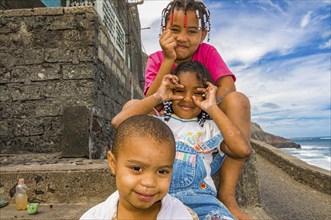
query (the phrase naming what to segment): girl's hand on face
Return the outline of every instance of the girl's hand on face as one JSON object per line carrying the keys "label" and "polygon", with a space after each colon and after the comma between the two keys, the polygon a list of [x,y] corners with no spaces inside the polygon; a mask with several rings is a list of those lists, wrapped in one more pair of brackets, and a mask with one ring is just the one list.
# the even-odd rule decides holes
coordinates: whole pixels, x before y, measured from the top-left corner
{"label": "girl's hand on face", "polygon": [[163,77],[163,78],[160,86],[157,92],[160,97],[161,97],[162,101],[174,100],[178,100],[183,99],[183,96],[179,95],[175,95],[173,92],[174,89],[178,89],[183,88],[183,85],[179,84],[178,81],[178,77],[174,75],[170,74],[168,74]]}
{"label": "girl's hand on face", "polygon": [[171,31],[172,30],[167,29],[165,30],[163,30],[162,34],[161,34],[159,42],[162,49],[164,53],[165,58],[176,60],[177,56],[175,50],[177,46],[176,39],[172,36]]}
{"label": "girl's hand on face", "polygon": [[208,110],[211,108],[216,106],[217,107],[216,101],[216,97],[217,87],[211,83],[209,82],[207,82],[207,88],[199,88],[198,90],[204,93],[205,99],[201,101],[198,97],[194,96],[192,97],[195,104],[204,111],[208,113]]}

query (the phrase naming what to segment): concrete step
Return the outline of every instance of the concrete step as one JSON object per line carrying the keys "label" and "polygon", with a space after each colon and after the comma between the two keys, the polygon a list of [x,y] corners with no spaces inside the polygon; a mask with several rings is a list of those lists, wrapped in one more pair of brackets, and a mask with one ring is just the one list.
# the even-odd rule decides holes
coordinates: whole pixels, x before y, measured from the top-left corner
{"label": "concrete step", "polygon": [[[36,154],[14,155],[8,155],[0,154],[0,171],[1,175],[0,182],[0,198],[10,202],[8,205],[0,209],[0,219],[79,219],[80,216],[91,207],[105,200],[110,194],[116,190],[115,185],[115,180],[108,167],[107,160],[92,160],[81,158],[61,158],[61,154]],[[28,189],[28,196],[30,200],[35,200],[40,201],[40,206],[38,214],[34,215],[28,215],[26,211],[17,211],[14,204],[13,191],[19,178],[24,178]],[[245,212],[257,219],[270,219],[261,206],[252,206],[244,208]]]}
{"label": "concrete step", "polygon": [[[0,209],[0,219],[3,220],[38,220],[49,220],[54,219],[69,220],[75,220],[79,219],[81,215],[87,211],[88,209],[97,204],[98,203],[92,204],[93,203],[83,204],[49,204],[43,203],[39,206],[38,213],[34,215],[29,215],[26,211],[16,211],[15,206],[12,202],[8,205]],[[258,220],[270,220],[273,219],[269,217],[263,209],[262,207],[245,207],[244,211],[255,219]]]}
{"label": "concrete step", "polygon": [[82,214],[91,207],[94,205],[90,204],[51,204],[41,203],[38,209],[38,213],[34,215],[27,214],[26,210],[17,211],[12,201],[10,204],[0,209],[0,219],[3,220],[23,220],[21,219],[28,220],[53,220],[57,219],[66,220],[75,220],[79,219]]}
{"label": "concrete step", "polygon": [[19,178],[24,178],[28,189],[28,196],[30,200],[37,200],[42,202],[58,204],[63,203],[69,203],[73,204],[77,203],[98,202],[106,199],[109,194],[116,190],[115,185],[115,180],[107,166],[107,160],[92,160],[81,158],[64,158],[51,154],[32,154],[28,155],[0,155],[0,170],[1,174],[0,185],[0,198],[8,201],[13,196],[16,183]]}
{"label": "concrete step", "polygon": [[[79,219],[80,216],[91,207],[107,198],[112,192],[116,190],[114,177],[111,174],[106,160],[91,160],[83,158],[61,158],[61,154],[55,153],[53,154],[40,154],[0,155],[0,199],[10,201],[8,205],[0,209],[0,219]],[[38,214],[34,215],[28,215],[26,211],[16,211],[13,197],[16,183],[19,178],[24,178],[28,189],[28,199],[40,202]]]}

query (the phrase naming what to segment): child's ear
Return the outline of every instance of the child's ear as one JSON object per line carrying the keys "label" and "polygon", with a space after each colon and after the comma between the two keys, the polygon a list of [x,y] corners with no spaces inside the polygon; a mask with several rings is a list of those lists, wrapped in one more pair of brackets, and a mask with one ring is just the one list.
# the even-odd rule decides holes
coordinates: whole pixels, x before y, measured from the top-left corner
{"label": "child's ear", "polygon": [[117,174],[116,173],[116,161],[115,157],[111,151],[108,151],[107,155],[109,168],[110,168],[113,175]]}
{"label": "child's ear", "polygon": [[206,30],[202,30],[202,33],[200,43],[202,43],[207,35],[208,31]]}

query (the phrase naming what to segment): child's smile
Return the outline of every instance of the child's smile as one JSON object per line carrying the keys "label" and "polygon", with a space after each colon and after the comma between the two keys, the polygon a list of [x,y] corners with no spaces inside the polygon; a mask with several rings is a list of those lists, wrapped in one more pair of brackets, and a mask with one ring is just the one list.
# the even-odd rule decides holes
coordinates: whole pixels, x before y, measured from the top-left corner
{"label": "child's smile", "polygon": [[120,195],[118,208],[122,211],[127,210],[138,210],[142,209],[148,213],[154,210],[158,210],[161,205],[160,201],[167,193],[171,180],[172,168],[174,160],[174,152],[169,151],[169,143],[156,141],[148,137],[148,135],[145,137],[139,137],[133,136],[124,141],[123,142],[120,152],[116,159],[109,152],[108,159],[112,172],[116,174],[116,185]]}
{"label": "child's smile", "polygon": [[202,110],[198,107],[195,104],[193,100],[192,96],[194,96],[202,100],[202,93],[197,89],[199,88],[203,88],[203,85],[201,81],[197,78],[195,73],[190,72],[186,71],[188,72],[182,72],[178,75],[179,83],[184,86],[184,88],[175,90],[174,93],[183,96],[184,98],[180,100],[173,101],[172,108],[175,114],[181,118],[186,119],[191,119],[198,116],[201,112]]}
{"label": "child's smile", "polygon": [[175,50],[177,55],[177,60],[181,62],[191,60],[195,51],[196,51],[199,46],[203,41],[206,35],[206,31],[202,31],[198,26],[198,17],[197,19],[196,14],[193,10],[189,10],[186,12],[187,22],[184,26],[184,20],[185,14],[184,10],[174,10],[174,16],[173,23],[168,22],[167,29],[170,29],[172,34],[176,38],[177,46]]}

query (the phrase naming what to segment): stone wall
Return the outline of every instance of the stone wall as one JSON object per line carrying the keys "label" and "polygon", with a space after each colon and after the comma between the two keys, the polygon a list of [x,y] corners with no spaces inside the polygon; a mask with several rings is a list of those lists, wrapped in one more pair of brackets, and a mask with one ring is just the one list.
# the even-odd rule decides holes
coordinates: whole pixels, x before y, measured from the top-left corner
{"label": "stone wall", "polygon": [[[78,157],[103,158],[112,143],[113,131],[110,126],[110,120],[120,109],[125,102],[132,98],[138,98],[142,96],[142,89],[140,80],[143,76],[143,70],[135,66],[129,69],[126,61],[117,52],[114,46],[109,39],[106,31],[93,7],[62,7],[60,8],[43,8],[8,10],[0,10],[0,149],[2,154],[31,152],[36,153],[49,153],[63,151],[63,155],[69,157]],[[141,54],[135,53],[133,57],[141,58]]]}
{"label": "stone wall", "polygon": [[323,169],[309,164],[293,156],[287,154],[281,150],[263,142],[255,140],[251,140],[251,144],[253,148],[257,153],[285,171],[292,177],[299,182],[310,186],[311,187],[324,193],[331,194],[331,175],[329,171]]}
{"label": "stone wall", "polygon": [[[246,159],[245,164],[242,170],[240,179],[239,180],[236,191],[236,199],[240,207],[248,207],[257,206],[261,204],[260,189],[259,176],[257,166],[256,156],[256,152],[254,150],[248,159]],[[220,179],[219,178],[219,172],[217,172],[213,177],[216,186],[218,187]]]}

